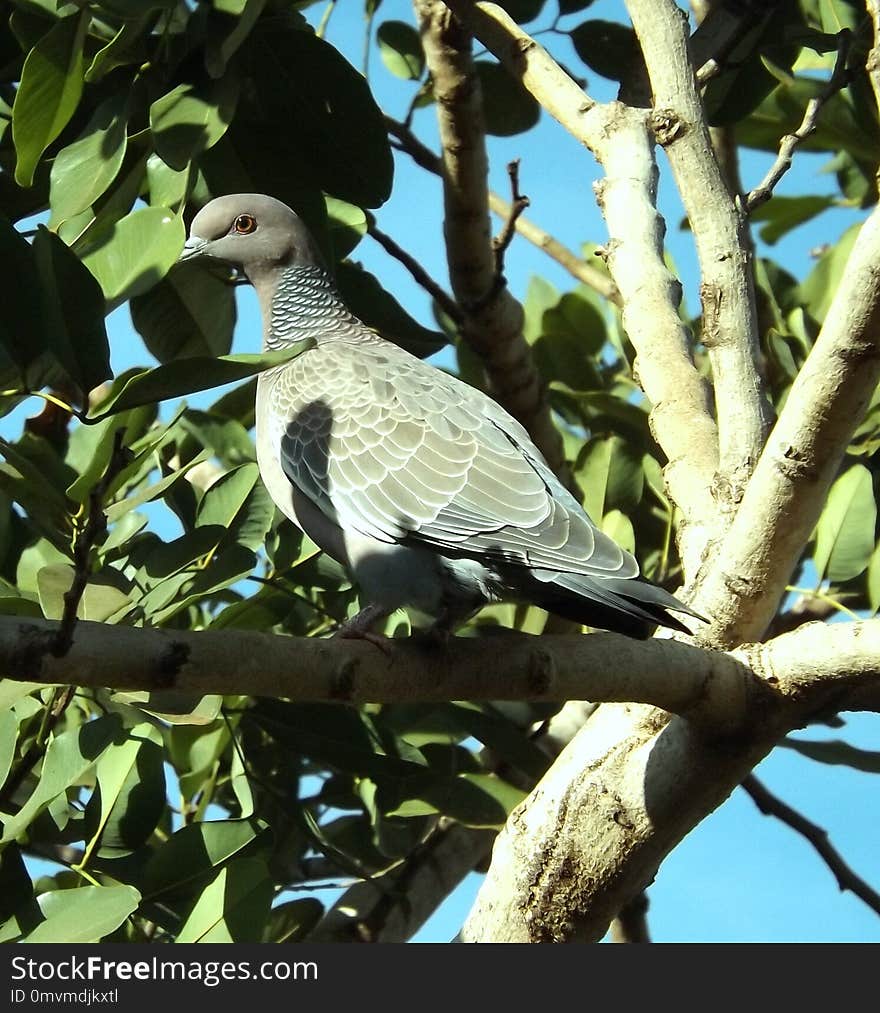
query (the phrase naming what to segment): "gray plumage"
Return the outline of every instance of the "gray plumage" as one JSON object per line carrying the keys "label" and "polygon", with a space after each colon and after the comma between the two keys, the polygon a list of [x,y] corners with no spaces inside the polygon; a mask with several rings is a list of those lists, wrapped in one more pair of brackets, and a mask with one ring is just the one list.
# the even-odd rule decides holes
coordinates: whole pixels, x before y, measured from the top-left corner
{"label": "gray plumage", "polygon": [[316,344],[289,363],[259,376],[256,416],[258,464],[266,486],[277,506],[326,552],[349,569],[362,594],[363,611],[344,630],[356,636],[399,607],[412,606],[435,617],[438,629],[450,630],[486,603],[503,600],[529,601],[583,623],[643,637],[656,623],[688,631],[668,610],[695,615],[669,593],[639,577],[638,562],[600,530],[557,479],[523,427],[488,396],[381,338],[346,309],[305,226],[288,207],[267,196],[246,194],[216,198],[196,215],[181,259],[205,255],[238,267],[256,287],[264,320],[264,348],[276,349],[309,336]]}

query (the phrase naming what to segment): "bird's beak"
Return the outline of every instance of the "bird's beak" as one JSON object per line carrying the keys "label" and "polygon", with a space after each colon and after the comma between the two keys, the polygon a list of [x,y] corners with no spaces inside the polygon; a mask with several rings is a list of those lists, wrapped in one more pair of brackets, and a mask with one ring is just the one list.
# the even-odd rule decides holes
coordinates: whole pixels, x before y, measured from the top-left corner
{"label": "bird's beak", "polygon": [[209,243],[209,241],[197,236],[192,236],[186,239],[183,249],[178,259],[178,263],[198,257],[204,253]]}

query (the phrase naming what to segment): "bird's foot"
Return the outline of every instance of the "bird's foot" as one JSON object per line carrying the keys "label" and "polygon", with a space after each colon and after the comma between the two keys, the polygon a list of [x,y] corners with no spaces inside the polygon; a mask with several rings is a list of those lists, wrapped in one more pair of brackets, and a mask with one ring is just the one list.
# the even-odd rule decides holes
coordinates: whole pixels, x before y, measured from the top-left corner
{"label": "bird's foot", "polygon": [[361,639],[373,644],[390,657],[392,653],[391,642],[389,638],[384,635],[371,631],[373,624],[386,617],[390,613],[378,605],[369,605],[340,625],[332,636],[344,639]]}

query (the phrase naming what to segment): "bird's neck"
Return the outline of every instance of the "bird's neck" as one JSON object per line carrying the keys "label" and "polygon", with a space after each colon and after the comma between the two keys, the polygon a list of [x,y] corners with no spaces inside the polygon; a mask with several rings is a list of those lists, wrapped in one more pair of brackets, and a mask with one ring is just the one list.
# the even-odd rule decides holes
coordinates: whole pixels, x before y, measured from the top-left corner
{"label": "bird's neck", "polygon": [[318,266],[291,266],[284,269],[269,293],[260,292],[264,321],[264,349],[274,350],[286,347],[305,338],[321,341],[357,338],[369,333],[363,324],[346,307],[326,270]]}

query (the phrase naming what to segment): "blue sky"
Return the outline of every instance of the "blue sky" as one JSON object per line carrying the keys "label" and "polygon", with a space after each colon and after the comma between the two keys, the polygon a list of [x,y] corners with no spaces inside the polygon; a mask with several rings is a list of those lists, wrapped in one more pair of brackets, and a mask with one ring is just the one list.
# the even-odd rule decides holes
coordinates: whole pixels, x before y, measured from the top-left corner
{"label": "blue sky", "polygon": [[[649,893],[651,935],[659,941],[880,941],[880,920],[852,895],[840,893],[830,872],[804,840],[775,820],[762,817],[740,789],[722,807],[695,829],[664,863]],[[602,242],[606,233],[590,187],[599,170],[591,156],[544,113],[539,124],[525,136],[489,139],[490,186],[507,197],[506,163],[521,157],[520,186],[533,202],[526,214],[575,251],[585,242]],[[861,876],[880,887],[880,854],[877,813],[880,809],[880,781],[878,777],[813,762],[779,748],[756,771],[769,788],[829,831],[832,841]],[[448,287],[442,235],[440,182],[397,155],[394,193],[377,215],[379,226],[419,259],[433,277]],[[832,209],[773,246],[772,255],[799,278],[811,267],[810,248],[834,240],[863,214]],[[353,253],[421,322],[432,325],[429,299],[404,269],[367,237]],[[668,222],[668,248],[681,274],[689,307],[697,307],[698,280],[691,236],[677,227],[683,215],[664,165],[661,170],[660,207]],[[538,273],[564,291],[576,284],[561,268],[519,237],[507,252],[506,271],[511,292],[522,299],[531,276]],[[327,38],[359,68],[365,27],[360,0],[339,0],[329,24]],[[446,941],[456,935],[482,878],[473,873],[416,937],[422,941]],[[109,319],[114,371],[149,361],[138,336],[132,330],[126,306]],[[402,118],[415,87],[392,77],[373,50],[369,81],[383,110]],[[782,194],[831,192],[833,178],[819,172],[826,157],[797,154],[794,168],[777,189]],[[843,738],[860,748],[877,748],[880,716],[847,714],[845,729],[812,728],[800,734],[806,738]],[[250,289],[239,287],[240,315],[233,351],[257,351],[260,331],[257,303]],[[598,0],[589,9],[562,22],[569,27],[588,17],[620,19],[622,5],[614,0]],[[435,111],[431,106],[416,113],[414,129],[431,148],[437,149]],[[742,173],[747,187],[761,179],[772,158],[752,152],[743,158]],[[410,0],[384,0],[375,19],[413,21]],[[561,60],[573,67],[581,66],[567,39],[541,38]],[[614,87],[590,75],[589,90],[597,99],[611,98]],[[20,424],[21,408],[4,422],[4,428]],[[217,392],[209,392],[190,402],[210,404]],[[313,21],[322,13],[320,4],[308,12]],[[549,16],[538,19],[538,27],[553,20]]]}

